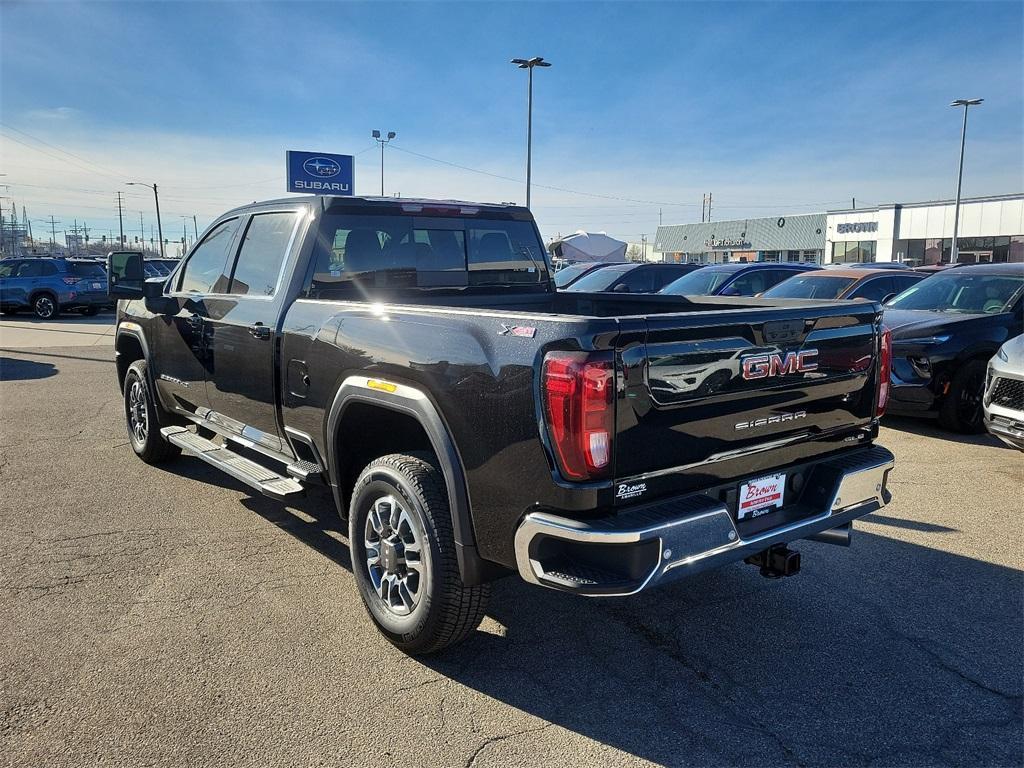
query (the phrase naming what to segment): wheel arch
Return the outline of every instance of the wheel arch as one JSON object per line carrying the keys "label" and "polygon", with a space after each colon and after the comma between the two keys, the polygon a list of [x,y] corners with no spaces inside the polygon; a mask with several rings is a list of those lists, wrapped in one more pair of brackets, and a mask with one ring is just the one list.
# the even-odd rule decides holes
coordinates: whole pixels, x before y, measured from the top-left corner
{"label": "wheel arch", "polygon": [[[386,453],[423,449],[431,450],[437,459],[447,489],[460,575],[465,585],[470,586],[488,581],[489,566],[478,555],[471,515],[468,487],[462,462],[446,424],[438,409],[425,393],[411,386],[375,380],[362,376],[350,376],[341,383],[326,414],[325,433],[326,462],[331,484],[339,510],[347,509],[352,480],[352,461],[366,459],[368,454],[346,450],[345,429],[359,426],[366,418],[371,417],[389,427],[388,434],[397,434],[399,438]],[[361,466],[355,468],[355,476],[362,470]],[[369,456],[367,463],[378,456]]]}
{"label": "wheel arch", "polygon": [[[149,353],[148,346],[142,332],[134,324],[122,323],[117,328],[115,339],[115,359],[119,388],[123,388],[125,377],[130,366],[137,360],[146,360],[148,369]],[[147,383],[152,387],[152,380]],[[151,372],[147,371],[150,379]]]}

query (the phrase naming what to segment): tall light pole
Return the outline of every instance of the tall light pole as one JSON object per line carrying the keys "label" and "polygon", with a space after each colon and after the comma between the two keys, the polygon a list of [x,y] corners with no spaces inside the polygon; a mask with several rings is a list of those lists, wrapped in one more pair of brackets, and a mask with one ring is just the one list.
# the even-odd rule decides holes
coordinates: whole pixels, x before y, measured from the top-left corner
{"label": "tall light pole", "polygon": [[545,61],[543,57],[534,57],[530,59],[512,59],[511,62],[520,68],[528,70],[528,127],[527,158],[526,207],[530,209],[531,199],[531,172],[532,150],[532,73],[534,67],[550,67],[551,63]]}
{"label": "tall light pole", "polygon": [[154,194],[156,214],[157,218],[158,231],[161,259],[165,256],[164,242],[162,235],[162,228],[159,205],[157,184],[153,183],[152,185],[138,182],[127,182],[126,185],[134,185],[145,186],[151,188]]}
{"label": "tall light pole", "polygon": [[381,196],[385,196],[384,177],[384,149],[386,144],[396,137],[396,132],[390,131],[386,134],[386,139],[382,137],[381,131],[377,130],[372,130],[372,137],[380,144],[381,154]]}
{"label": "tall light pole", "polygon": [[962,179],[968,107],[982,104],[983,98],[974,98],[972,99],[956,99],[949,105],[953,107],[963,107],[963,120],[959,164],[957,188],[954,215],[954,221],[951,250],[951,263],[958,263],[958,229],[961,195]]}

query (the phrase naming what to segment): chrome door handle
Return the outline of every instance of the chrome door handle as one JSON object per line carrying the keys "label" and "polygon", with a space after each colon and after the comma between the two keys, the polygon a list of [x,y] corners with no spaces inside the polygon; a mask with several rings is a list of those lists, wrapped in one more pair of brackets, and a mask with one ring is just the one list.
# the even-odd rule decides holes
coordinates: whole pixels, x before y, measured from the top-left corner
{"label": "chrome door handle", "polygon": [[269,339],[271,336],[271,329],[259,322],[258,322],[248,327],[249,334],[256,339]]}

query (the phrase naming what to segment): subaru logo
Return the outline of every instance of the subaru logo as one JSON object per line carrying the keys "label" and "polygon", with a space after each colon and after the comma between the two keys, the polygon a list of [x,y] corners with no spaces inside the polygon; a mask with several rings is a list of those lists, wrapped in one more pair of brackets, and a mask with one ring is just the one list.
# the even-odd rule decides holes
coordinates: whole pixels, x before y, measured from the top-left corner
{"label": "subaru logo", "polygon": [[328,158],[320,157],[316,157],[306,160],[303,164],[303,168],[308,174],[323,178],[329,178],[338,175],[341,171],[340,165],[335,161]]}

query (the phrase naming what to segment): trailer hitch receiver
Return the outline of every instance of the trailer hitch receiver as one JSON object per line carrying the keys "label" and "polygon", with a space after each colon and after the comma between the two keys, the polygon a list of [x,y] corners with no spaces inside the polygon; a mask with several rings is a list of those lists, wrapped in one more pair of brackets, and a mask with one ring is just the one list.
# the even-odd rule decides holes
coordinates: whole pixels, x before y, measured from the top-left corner
{"label": "trailer hitch receiver", "polygon": [[758,566],[763,577],[772,579],[791,576],[799,573],[801,562],[799,551],[789,549],[785,544],[778,544],[744,559],[745,563]]}

